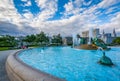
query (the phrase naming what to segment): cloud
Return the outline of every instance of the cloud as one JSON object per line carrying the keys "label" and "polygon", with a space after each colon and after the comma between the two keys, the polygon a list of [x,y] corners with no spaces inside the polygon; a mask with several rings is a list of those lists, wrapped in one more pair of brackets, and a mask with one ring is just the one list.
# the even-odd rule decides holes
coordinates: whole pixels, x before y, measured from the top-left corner
{"label": "cloud", "polygon": [[38,33],[38,30],[33,28],[33,27],[23,25],[22,28],[19,28],[18,25],[13,24],[11,23],[0,21],[0,34],[5,35],[5,34],[14,35],[14,36],[19,35],[17,36],[21,35],[24,36],[22,35],[34,34]]}
{"label": "cloud", "polygon": [[[19,29],[18,29],[17,25],[5,22],[0,22],[0,34],[8,34],[12,35],[19,34],[17,35],[21,34],[21,30]],[[23,34],[24,34],[24,33],[23,32]]]}
{"label": "cloud", "polygon": [[14,2],[13,4],[12,0],[0,0],[0,3],[4,3],[6,4],[1,4],[0,7],[0,21],[4,21],[9,22],[16,24],[20,23],[19,22],[20,19],[21,21],[21,15],[19,14],[14,6]]}
{"label": "cloud", "polygon": [[68,4],[65,4],[64,7],[66,11],[67,12],[68,12],[72,11],[74,7],[72,2],[68,2]]}
{"label": "cloud", "polygon": [[111,18],[110,22],[103,24],[99,25],[99,28],[104,29],[106,33],[107,32],[111,33],[115,27],[117,33],[119,33],[120,31],[120,12],[116,13],[116,15],[112,18]]}
{"label": "cloud", "polygon": [[[99,16],[104,14],[98,9],[102,8],[106,8],[107,7],[105,14],[108,14],[112,12],[116,8],[110,7],[110,6],[117,3],[116,0],[111,0],[107,2],[107,0],[104,0],[99,3],[89,7],[85,8],[80,7],[83,5],[83,4],[87,6],[91,4],[93,0],[86,2],[84,0],[80,0],[70,1],[64,5],[65,11],[62,12],[63,14],[62,18],[57,20],[50,20],[48,19],[53,18],[58,10],[58,1],[56,0],[35,0],[37,4],[37,5],[40,9],[40,11],[35,17],[29,10],[25,9],[25,13],[23,14],[18,13],[16,9],[12,0],[0,0],[0,3],[6,3],[0,5],[0,25],[1,31],[0,29],[0,34],[23,35],[31,34],[36,33],[40,33],[38,32],[43,31],[50,34],[51,35],[61,33],[63,36],[72,35],[73,32],[77,33],[81,33],[81,32],[89,29],[90,27],[104,29],[107,31],[111,30],[114,28],[118,29],[115,31],[120,32],[120,25],[119,23],[120,19],[120,15],[119,11],[118,13],[111,14],[111,16],[109,20],[109,22],[101,23],[105,21],[103,21],[98,18]],[[20,1],[26,2],[26,6],[28,6],[32,5],[30,1],[31,0],[22,0]],[[108,8],[109,6],[110,8]]]}
{"label": "cloud", "polygon": [[108,0],[110,1],[107,0],[103,0],[102,2],[98,4],[99,8],[107,8],[115,4],[120,2],[120,0]]}
{"label": "cloud", "polygon": [[85,9],[80,8],[83,2],[83,0],[74,0],[76,1],[71,1],[67,3],[64,5],[65,11],[64,13],[63,13],[65,17],[69,16],[70,15],[76,15],[80,13],[80,12],[84,10]]}
{"label": "cloud", "polygon": [[48,19],[53,17],[54,16],[56,11],[57,11],[57,1],[55,0],[36,0],[37,5],[40,7],[41,11],[36,18],[41,21],[44,21]]}
{"label": "cloud", "polygon": [[28,12],[23,14],[24,17],[29,20],[29,21],[33,19],[33,14],[32,13],[28,11]]}
{"label": "cloud", "polygon": [[88,6],[94,1],[92,0],[88,1],[90,2],[83,2],[84,5]]}
{"label": "cloud", "polygon": [[23,2],[27,2],[29,0],[20,0]]}
{"label": "cloud", "polygon": [[31,6],[32,4],[31,5],[31,0],[26,0],[28,1],[24,1],[26,2],[24,6]]}

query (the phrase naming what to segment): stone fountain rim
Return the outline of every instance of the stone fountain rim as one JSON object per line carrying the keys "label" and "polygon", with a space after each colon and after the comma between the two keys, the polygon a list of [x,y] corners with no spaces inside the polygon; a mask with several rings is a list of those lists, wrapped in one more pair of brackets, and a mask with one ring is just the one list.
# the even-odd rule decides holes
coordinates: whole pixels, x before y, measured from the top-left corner
{"label": "stone fountain rim", "polygon": [[[47,73],[34,68],[26,64],[21,60],[20,59],[18,56],[20,53],[26,50],[29,50],[33,48],[31,48],[29,49],[21,50],[16,52],[16,53],[9,55],[6,62],[6,69],[8,76],[9,77],[11,81],[38,81],[42,80],[49,81],[66,81],[57,77]],[[10,74],[15,74],[13,76]],[[20,67],[17,67],[18,66]]]}

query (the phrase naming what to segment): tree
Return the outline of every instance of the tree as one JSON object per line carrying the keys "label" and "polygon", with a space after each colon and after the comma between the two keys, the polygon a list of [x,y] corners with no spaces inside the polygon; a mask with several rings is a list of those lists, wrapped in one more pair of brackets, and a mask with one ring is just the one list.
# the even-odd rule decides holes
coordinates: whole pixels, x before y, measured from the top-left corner
{"label": "tree", "polygon": [[17,42],[16,44],[15,37],[8,35],[0,37],[0,46],[16,46]]}
{"label": "tree", "polygon": [[48,43],[49,41],[49,39],[44,32],[40,32],[40,34],[37,34],[36,37],[36,42],[40,43],[39,42],[42,44],[43,43]]}
{"label": "tree", "polygon": [[62,43],[62,38],[60,34],[56,35],[53,35],[52,42],[52,43],[56,43],[61,45]]}
{"label": "tree", "polygon": [[113,44],[117,44],[120,45],[120,37],[116,37],[112,42]]}
{"label": "tree", "polygon": [[36,37],[33,33],[32,35],[27,35],[23,41],[30,43],[35,42]]}

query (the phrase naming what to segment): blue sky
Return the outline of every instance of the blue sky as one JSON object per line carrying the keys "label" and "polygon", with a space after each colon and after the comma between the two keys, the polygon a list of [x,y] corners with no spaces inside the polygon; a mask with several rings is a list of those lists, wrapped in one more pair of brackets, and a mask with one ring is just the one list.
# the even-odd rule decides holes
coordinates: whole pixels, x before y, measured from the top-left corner
{"label": "blue sky", "polygon": [[39,31],[43,31],[46,33],[50,35],[57,34],[59,33],[65,36],[68,36],[75,32],[80,34],[83,31],[89,30],[89,28],[100,28],[101,31],[105,30],[105,32],[111,32],[112,34],[112,30],[115,28],[117,33],[120,34],[120,0],[0,0],[1,5],[0,6],[0,25],[1,31],[0,29],[0,34],[20,35],[22,35],[35,34],[41,32]]}

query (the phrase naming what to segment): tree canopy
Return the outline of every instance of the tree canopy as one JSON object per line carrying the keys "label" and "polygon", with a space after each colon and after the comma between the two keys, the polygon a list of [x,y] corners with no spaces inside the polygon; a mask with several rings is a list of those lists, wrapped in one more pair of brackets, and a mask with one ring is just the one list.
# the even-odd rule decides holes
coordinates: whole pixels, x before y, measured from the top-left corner
{"label": "tree canopy", "polygon": [[62,44],[62,38],[60,34],[56,35],[53,35],[52,42],[53,43]]}
{"label": "tree canopy", "polygon": [[8,35],[0,37],[0,46],[15,46],[17,44],[15,40],[15,37]]}
{"label": "tree canopy", "polygon": [[114,44],[120,45],[120,37],[116,37],[112,42]]}

